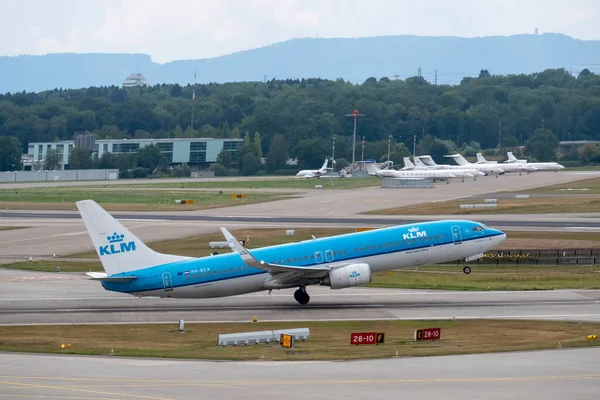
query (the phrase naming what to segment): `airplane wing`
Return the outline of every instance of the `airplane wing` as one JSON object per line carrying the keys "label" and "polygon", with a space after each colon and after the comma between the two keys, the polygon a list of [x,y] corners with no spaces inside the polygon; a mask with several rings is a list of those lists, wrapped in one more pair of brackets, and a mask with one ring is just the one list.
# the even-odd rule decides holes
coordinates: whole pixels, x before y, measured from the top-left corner
{"label": "airplane wing", "polygon": [[243,261],[248,266],[263,270],[271,274],[286,273],[292,272],[301,275],[309,273],[313,274],[316,272],[320,272],[325,273],[331,271],[330,267],[326,266],[306,267],[274,264],[263,261],[260,261],[253,256],[226,228],[222,227],[220,228],[230,247],[235,253],[239,254]]}

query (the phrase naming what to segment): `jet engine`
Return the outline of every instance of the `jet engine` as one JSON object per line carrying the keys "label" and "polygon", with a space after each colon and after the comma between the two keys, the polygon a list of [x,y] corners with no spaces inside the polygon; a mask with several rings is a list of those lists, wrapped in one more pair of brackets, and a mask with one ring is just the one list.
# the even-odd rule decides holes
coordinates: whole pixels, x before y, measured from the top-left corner
{"label": "jet engine", "polygon": [[321,281],[321,285],[329,286],[333,289],[341,289],[371,283],[371,270],[369,265],[365,263],[357,263],[334,269],[330,272],[326,278]]}

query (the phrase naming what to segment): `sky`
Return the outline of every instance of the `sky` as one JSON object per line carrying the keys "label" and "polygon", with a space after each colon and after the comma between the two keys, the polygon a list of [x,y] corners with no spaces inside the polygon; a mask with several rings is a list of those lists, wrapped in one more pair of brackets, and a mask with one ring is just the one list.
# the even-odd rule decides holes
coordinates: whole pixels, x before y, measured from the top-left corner
{"label": "sky", "polygon": [[0,0],[0,55],[40,54],[69,52],[80,53],[148,53],[155,62],[161,63],[183,59],[209,58],[302,37],[361,37],[410,34],[414,35],[470,37],[530,33],[537,27],[541,33],[548,32],[562,33],[583,40],[600,40],[600,1],[593,0],[352,0]]}

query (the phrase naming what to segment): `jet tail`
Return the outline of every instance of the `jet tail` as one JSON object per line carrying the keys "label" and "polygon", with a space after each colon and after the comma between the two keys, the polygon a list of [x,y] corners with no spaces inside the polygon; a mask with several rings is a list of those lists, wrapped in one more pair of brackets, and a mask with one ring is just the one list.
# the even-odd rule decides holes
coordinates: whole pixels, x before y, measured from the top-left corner
{"label": "jet tail", "polygon": [[511,151],[507,152],[508,160],[509,161],[511,162],[518,161],[518,160]]}
{"label": "jet tail", "polygon": [[[129,272],[164,264],[187,260],[191,257],[162,254],[156,252],[150,248],[101,207],[94,200],[84,200],[76,203],[79,211],[105,271],[108,277],[117,274]],[[91,278],[106,278],[99,275]]]}
{"label": "jet tail", "polygon": [[376,176],[379,171],[379,170],[376,163],[372,161],[365,161],[364,164],[366,168],[368,174]]}
{"label": "jet tail", "polygon": [[325,170],[326,172],[328,164],[328,159],[326,158],[323,165],[322,166],[320,170]]}
{"label": "jet tail", "polygon": [[476,153],[478,163],[487,163],[488,161],[483,155],[482,153]]}
{"label": "jet tail", "polygon": [[403,157],[404,167],[404,169],[413,169],[415,166],[411,160],[410,161],[410,157]]}
{"label": "jet tail", "polygon": [[470,165],[470,164],[462,155],[458,154],[454,154],[452,155],[446,155],[443,157],[453,158],[458,165]]}

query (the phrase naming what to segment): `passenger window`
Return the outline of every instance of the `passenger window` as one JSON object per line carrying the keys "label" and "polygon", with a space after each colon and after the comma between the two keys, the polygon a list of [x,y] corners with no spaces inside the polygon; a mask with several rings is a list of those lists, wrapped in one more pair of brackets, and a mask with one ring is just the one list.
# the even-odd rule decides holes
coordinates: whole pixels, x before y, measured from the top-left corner
{"label": "passenger window", "polygon": [[362,246],[361,248],[361,252],[364,252],[364,248]]}
{"label": "passenger window", "polygon": [[[400,241],[398,241],[397,240],[396,245],[400,245]],[[404,245],[404,240],[403,243]]]}
{"label": "passenger window", "polygon": [[304,256],[304,259],[307,260],[308,260],[308,256]]}
{"label": "passenger window", "polygon": [[358,248],[355,248],[354,251],[357,252],[358,252]]}
{"label": "passenger window", "polygon": [[384,243],[384,248],[387,248],[388,245],[386,244],[388,243]]}
{"label": "passenger window", "polygon": [[381,248],[381,244],[378,244],[378,248]]}
{"label": "passenger window", "polygon": [[436,241],[438,238],[438,236],[435,236]]}
{"label": "passenger window", "polygon": [[370,246],[367,246],[366,249],[369,250],[370,250]]}
{"label": "passenger window", "polygon": [[440,234],[440,238],[443,238],[443,234]]}
{"label": "passenger window", "polygon": [[347,254],[347,252],[348,251],[344,250],[344,254]]}

